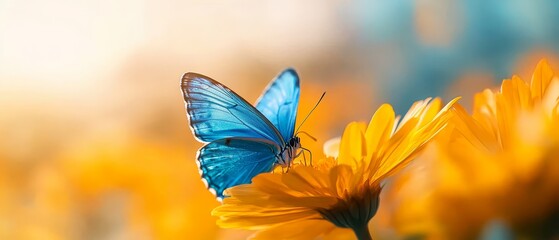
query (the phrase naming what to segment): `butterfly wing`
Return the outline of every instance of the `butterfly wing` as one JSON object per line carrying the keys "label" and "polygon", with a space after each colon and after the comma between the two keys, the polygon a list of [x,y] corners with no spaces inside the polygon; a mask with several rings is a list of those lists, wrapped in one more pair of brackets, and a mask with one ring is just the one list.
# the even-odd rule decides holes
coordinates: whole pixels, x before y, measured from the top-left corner
{"label": "butterfly wing", "polygon": [[256,107],[278,130],[285,141],[287,141],[293,137],[300,92],[299,78],[294,69],[286,69],[275,78],[266,89],[257,102]]}
{"label": "butterfly wing", "polygon": [[206,142],[210,142],[221,139],[234,137],[266,139],[272,141],[278,145],[283,146],[284,141],[275,126],[261,113],[241,97],[227,87],[208,77],[194,73],[186,73],[183,77],[181,85],[188,115],[190,120],[190,125],[196,137],[200,140]]}
{"label": "butterfly wing", "polygon": [[224,197],[223,191],[230,187],[242,184],[250,183],[252,178],[260,173],[271,171],[275,160],[275,156],[280,147],[272,142],[260,139],[227,138],[214,141],[206,145],[199,150],[197,159],[200,172],[209,189],[220,199]]}

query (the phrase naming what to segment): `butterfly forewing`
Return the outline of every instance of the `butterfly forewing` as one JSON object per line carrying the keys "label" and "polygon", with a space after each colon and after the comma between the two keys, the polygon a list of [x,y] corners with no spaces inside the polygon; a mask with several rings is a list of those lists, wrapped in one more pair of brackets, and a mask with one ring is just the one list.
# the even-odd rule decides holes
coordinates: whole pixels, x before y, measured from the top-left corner
{"label": "butterfly forewing", "polygon": [[231,137],[256,138],[266,139],[272,141],[281,146],[285,143],[278,130],[256,109],[245,100],[228,88],[214,80],[205,76],[193,73],[188,73],[184,75],[181,84],[191,127],[196,137],[201,141],[208,142]]}
{"label": "butterfly forewing", "polygon": [[281,73],[271,82],[257,102],[256,107],[278,130],[286,143],[288,141],[293,137],[296,118],[300,92],[299,82],[299,78],[296,72],[292,69],[287,69]]}

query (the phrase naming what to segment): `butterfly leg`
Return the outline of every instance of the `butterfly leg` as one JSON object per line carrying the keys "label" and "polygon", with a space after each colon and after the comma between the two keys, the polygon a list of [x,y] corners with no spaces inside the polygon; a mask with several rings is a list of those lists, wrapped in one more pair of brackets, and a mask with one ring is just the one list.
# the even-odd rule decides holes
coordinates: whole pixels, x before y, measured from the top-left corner
{"label": "butterfly leg", "polygon": [[[282,170],[282,174],[289,172],[290,168],[290,162],[285,162],[287,161],[283,160],[283,154],[280,154],[280,155],[276,157],[276,164],[279,164],[281,166]],[[288,155],[290,154],[288,153],[287,153]]]}
{"label": "butterfly leg", "polygon": [[301,152],[300,151],[298,155],[302,154],[303,156],[305,166],[306,164],[307,166],[307,161],[305,153],[302,149]]}
{"label": "butterfly leg", "polygon": [[[314,165],[312,163],[312,152],[308,149],[301,147],[302,152],[301,150],[300,154],[303,153],[303,157],[305,158],[305,156],[304,152],[307,151],[309,153],[310,157],[310,166]],[[305,166],[306,164],[306,158],[305,160]]]}
{"label": "butterfly leg", "polygon": [[296,158],[300,156],[302,153],[303,157],[304,165],[307,165],[307,161],[305,153],[306,150],[309,153],[310,157],[310,166],[312,166],[312,152],[309,150],[305,148],[300,147],[298,147],[302,150],[296,154],[295,157]]}
{"label": "butterfly leg", "polygon": [[306,158],[306,157],[303,151],[301,150],[302,151],[298,151],[295,155],[293,159],[297,158],[302,155],[303,155],[303,161],[304,165],[307,165]]}

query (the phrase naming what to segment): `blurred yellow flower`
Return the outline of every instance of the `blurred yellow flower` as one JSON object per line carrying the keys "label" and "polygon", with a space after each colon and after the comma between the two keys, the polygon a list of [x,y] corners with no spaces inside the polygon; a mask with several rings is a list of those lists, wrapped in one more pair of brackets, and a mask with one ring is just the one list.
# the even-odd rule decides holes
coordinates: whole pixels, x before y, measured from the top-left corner
{"label": "blurred yellow flower", "polygon": [[[194,161],[185,161],[185,146],[160,143],[132,137],[127,134],[116,133],[108,138],[112,140],[87,140],[68,151],[63,158],[62,166],[79,204],[78,209],[82,212],[80,218],[88,220],[89,225],[99,225],[95,228],[91,227],[84,228],[85,235],[92,235],[102,238],[129,239],[212,239],[216,237],[216,225],[204,224],[213,221],[208,212],[217,205],[213,198],[201,184],[196,184],[199,180]],[[190,146],[193,150],[196,146]]]}
{"label": "blurred yellow flower", "polygon": [[452,121],[453,128],[448,128],[439,137],[436,148],[427,157],[433,162],[426,162],[425,171],[412,171],[396,184],[401,191],[399,197],[404,198],[395,215],[396,224],[400,231],[407,235],[418,234],[431,238],[469,239],[478,237],[486,231],[485,227],[493,221],[503,222],[517,236],[532,238],[548,238],[558,233],[549,231],[557,228],[559,205],[559,161],[559,114],[558,110],[559,80],[548,65],[543,59],[536,68],[529,84],[515,76],[508,80],[504,80],[499,91],[485,90],[475,96],[473,113],[470,115],[459,105],[452,109],[455,117]]}
{"label": "blurred yellow flower", "polygon": [[415,103],[399,123],[391,106],[387,104],[383,105],[376,111],[369,124],[354,122],[347,126],[339,143],[330,143],[327,149],[339,149],[338,153],[325,153],[331,157],[322,160],[312,166],[307,166],[303,164],[295,165],[286,173],[267,173],[256,176],[251,183],[234,187],[227,190],[231,197],[225,199],[223,205],[214,209],[213,214],[219,217],[218,223],[221,227],[260,230],[253,235],[253,239],[313,239],[321,235],[326,239],[352,239],[350,228],[359,239],[370,239],[368,223],[378,209],[382,181],[407,165],[425,145],[431,139],[445,126],[449,117],[448,110],[456,100],[453,101],[441,110],[441,101],[428,99]]}

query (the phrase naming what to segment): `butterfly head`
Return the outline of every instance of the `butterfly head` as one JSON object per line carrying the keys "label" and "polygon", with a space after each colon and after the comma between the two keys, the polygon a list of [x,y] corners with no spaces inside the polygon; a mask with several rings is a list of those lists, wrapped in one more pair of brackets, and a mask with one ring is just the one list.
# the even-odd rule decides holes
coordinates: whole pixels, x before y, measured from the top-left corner
{"label": "butterfly head", "polygon": [[297,136],[294,136],[294,137],[290,139],[288,145],[289,147],[297,149],[301,147],[300,140],[301,139]]}

